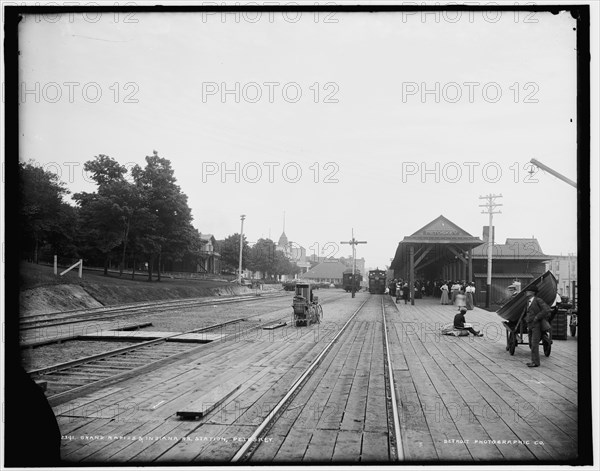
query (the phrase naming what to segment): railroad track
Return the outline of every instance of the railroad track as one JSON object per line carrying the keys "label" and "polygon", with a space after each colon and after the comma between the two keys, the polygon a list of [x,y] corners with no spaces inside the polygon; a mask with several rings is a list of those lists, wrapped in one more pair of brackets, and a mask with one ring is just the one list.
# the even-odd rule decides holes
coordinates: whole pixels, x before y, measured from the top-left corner
{"label": "railroad track", "polygon": [[29,330],[44,327],[50,327],[85,322],[92,320],[100,321],[135,314],[147,314],[150,309],[155,313],[167,311],[179,308],[186,308],[207,305],[217,305],[285,297],[289,294],[278,293],[258,296],[254,294],[229,298],[212,299],[210,300],[202,299],[167,301],[138,304],[131,306],[108,308],[96,308],[84,311],[71,311],[22,317],[20,320],[20,330]]}
{"label": "railroad track", "polygon": [[[277,420],[285,413],[286,409],[318,368],[333,346],[343,335],[370,298],[369,296],[351,316],[334,337],[311,363],[300,377],[294,383],[283,397],[270,411],[266,417],[258,426],[233,457],[230,462],[234,463],[250,461],[253,455]],[[384,298],[382,295],[381,300],[381,310],[383,330],[386,398],[386,407],[388,414],[388,439],[390,454],[393,461],[402,461],[404,456],[401,437],[399,412],[394,383],[393,370],[389,348],[385,315]]]}
{"label": "railroad track", "polygon": [[[28,371],[29,375],[38,383],[45,383],[46,395],[51,406],[55,406],[79,396],[145,372],[151,371],[201,349],[208,342],[224,340],[233,335],[240,335],[261,325],[253,325],[246,330],[227,334],[222,333],[222,327],[243,322],[261,314],[246,318],[240,318],[206,327],[143,342],[133,345],[35,370]],[[197,341],[190,341],[185,338],[190,334],[209,333],[219,332],[221,329],[221,333],[216,340]],[[281,319],[290,317],[286,315]]]}
{"label": "railroad track", "polygon": [[[269,316],[263,312],[250,316],[231,320],[210,326],[183,332],[175,332],[171,335],[151,340],[66,362],[28,371],[29,375],[37,382],[43,385],[50,405],[55,406],[72,399],[142,373],[148,372],[200,350],[206,343],[225,340],[231,336],[240,336],[266,325],[290,320],[289,313],[261,323],[261,319]],[[223,334],[224,327],[245,322],[245,329]],[[212,334],[213,338],[190,340],[190,334]],[[323,305],[335,300],[331,300],[324,300]],[[254,318],[259,318],[257,322]]]}

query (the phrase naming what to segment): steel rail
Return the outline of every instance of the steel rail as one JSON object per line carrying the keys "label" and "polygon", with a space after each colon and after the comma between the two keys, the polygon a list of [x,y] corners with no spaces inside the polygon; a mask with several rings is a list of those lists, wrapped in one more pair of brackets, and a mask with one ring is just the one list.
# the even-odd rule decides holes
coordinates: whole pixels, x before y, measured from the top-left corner
{"label": "steel rail", "polygon": [[[145,303],[142,305],[115,308],[109,308],[102,310],[104,308],[95,308],[89,312],[75,311],[64,311],[67,312],[78,312],[78,314],[73,314],[65,316],[60,316],[61,312],[32,316],[26,316],[21,318],[20,323],[20,330],[25,330],[84,322],[91,320],[99,320],[109,319],[130,314],[144,314],[144,311],[150,308],[159,308],[159,310],[165,310],[174,309],[180,307],[191,307],[216,304],[216,305],[234,303],[245,301],[254,301],[270,299],[278,299],[286,296],[280,294],[275,295],[259,296],[252,295],[250,296],[245,295],[240,297],[208,300],[186,301],[179,300],[175,301],[152,303]],[[108,315],[102,317],[103,313]],[[29,325],[31,324],[42,324],[40,325]],[[55,315],[57,317],[47,317]]]}
{"label": "steel rail", "polygon": [[340,336],[346,329],[349,324],[363,307],[369,299],[368,297],[352,315],[342,327],[335,336],[325,347],[315,360],[309,366],[302,375],[290,388],[286,394],[277,404],[233,457],[230,462],[238,462],[246,453],[263,431],[272,421],[280,410],[284,407],[292,396],[305,382],[313,371],[321,362],[323,358]]}
{"label": "steel rail", "polygon": [[137,343],[134,345],[123,347],[106,352],[85,357],[74,360],[45,367],[34,370],[26,371],[31,375],[37,375],[46,374],[59,371],[83,364],[113,356],[119,355],[131,351],[144,347],[164,342],[180,335],[186,335],[192,333],[198,333],[205,332],[209,330],[213,330],[223,326],[244,321],[249,318],[238,318],[226,322],[206,327],[195,329],[183,333],[175,332],[171,335]]}
{"label": "steel rail", "polygon": [[[262,325],[250,327],[242,332],[233,333],[207,343],[197,344],[189,349],[149,363],[142,366],[132,368],[121,373],[82,385],[72,389],[47,397],[49,404],[54,407],[75,398],[85,393],[91,392],[101,387],[108,386],[125,379],[129,379],[133,376],[151,371],[160,367],[189,355],[193,354],[210,345],[225,341],[236,335],[241,335],[245,333],[262,327]],[[147,346],[152,343],[160,343],[166,340],[162,339],[151,340],[143,343]],[[135,349],[141,346],[136,344]],[[182,335],[180,332],[175,335]],[[281,319],[286,318],[287,316],[280,318]]]}
{"label": "steel rail", "polygon": [[[188,355],[193,354],[210,344],[214,344],[225,341],[236,335],[242,335],[253,330],[261,328],[264,324],[259,324],[239,332],[232,333],[215,340],[191,347],[185,351],[176,353],[168,357],[147,364],[140,367],[136,367],[118,374],[108,377],[47,397],[51,406],[55,406],[103,386],[107,386],[137,374],[145,373]],[[154,344],[160,344],[181,335],[210,330],[229,324],[247,320],[260,316],[264,316],[264,313],[259,313],[252,316],[231,320],[226,322],[181,333],[176,332],[169,336],[143,342],[137,344],[65,363],[52,365],[38,370],[33,370],[28,373],[36,377],[70,368],[112,356],[117,356],[130,350],[134,350]],[[287,314],[275,320],[282,320],[288,318]],[[334,300],[324,300],[324,305]]]}
{"label": "steel rail", "polygon": [[394,378],[393,375],[393,370],[389,348],[389,341],[387,331],[387,325],[385,317],[385,311],[384,298],[382,297],[381,301],[383,324],[384,337],[387,360],[388,375],[390,387],[390,393],[392,405],[392,411],[394,426],[394,434],[396,441],[396,461],[404,461],[404,455],[401,435],[399,418]]}

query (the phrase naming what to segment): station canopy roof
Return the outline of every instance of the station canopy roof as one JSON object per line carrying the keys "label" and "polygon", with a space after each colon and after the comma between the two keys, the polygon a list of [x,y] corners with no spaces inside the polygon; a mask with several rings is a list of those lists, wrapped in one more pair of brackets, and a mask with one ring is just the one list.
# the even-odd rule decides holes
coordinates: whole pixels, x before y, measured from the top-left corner
{"label": "station canopy roof", "polygon": [[391,265],[391,269],[400,269],[408,264],[408,253],[410,245],[414,247],[415,255],[415,259],[420,261],[422,266],[438,261],[442,262],[445,256],[454,258],[455,252],[463,252],[483,244],[484,242],[479,238],[473,236],[446,218],[441,215],[411,235],[405,237],[398,245],[394,259]]}

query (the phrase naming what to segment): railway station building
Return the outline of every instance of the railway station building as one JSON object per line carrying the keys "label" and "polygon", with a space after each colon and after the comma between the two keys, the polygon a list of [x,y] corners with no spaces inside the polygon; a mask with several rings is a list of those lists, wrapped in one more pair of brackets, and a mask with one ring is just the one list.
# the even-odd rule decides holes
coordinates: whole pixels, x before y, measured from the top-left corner
{"label": "railway station building", "polygon": [[516,279],[524,286],[537,277],[545,272],[545,262],[550,258],[543,253],[537,239],[508,238],[505,244],[495,244],[493,228],[491,238],[488,233],[488,226],[484,227],[482,239],[472,235],[442,215],[435,219],[409,236],[405,236],[398,246],[390,268],[394,273],[394,277],[408,280],[411,285],[417,280],[435,281],[440,280],[462,280],[475,283],[475,302],[480,305],[485,302],[487,287],[487,259],[488,245],[492,244],[492,291],[490,299],[492,303],[499,302],[507,297],[506,288]]}
{"label": "railway station building", "polygon": [[301,279],[314,282],[323,282],[337,284],[341,284],[343,279],[343,273],[348,268],[346,265],[335,259],[329,259],[331,260],[326,260],[320,263],[300,276]]}

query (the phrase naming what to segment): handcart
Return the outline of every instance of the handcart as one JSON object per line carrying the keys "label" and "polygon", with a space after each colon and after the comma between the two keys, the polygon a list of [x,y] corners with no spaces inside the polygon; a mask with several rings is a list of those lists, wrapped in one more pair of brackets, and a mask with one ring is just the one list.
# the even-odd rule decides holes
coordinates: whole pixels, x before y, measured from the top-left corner
{"label": "handcart", "polygon": [[[524,336],[529,334],[525,319],[527,300],[526,293],[530,287],[537,287],[538,291],[537,296],[544,300],[549,305],[553,303],[556,297],[557,289],[557,281],[552,272],[548,271],[527,285],[522,291],[514,295],[509,301],[496,311],[498,315],[504,319],[503,324],[506,330],[507,342],[506,350],[513,355],[517,345],[530,342],[524,340]],[[541,341],[546,356],[550,355],[552,342],[551,331],[543,333]]]}
{"label": "handcart", "polygon": [[[516,323],[512,321],[504,321],[503,324],[506,330],[506,335],[507,343],[506,350],[509,351],[510,355],[514,355],[515,350],[517,345],[522,344],[529,344],[529,339],[524,340],[525,335],[530,336],[525,320],[526,311],[524,309],[523,312]],[[552,341],[551,329],[542,333],[541,343],[543,346],[543,350],[546,357],[550,356]]]}

